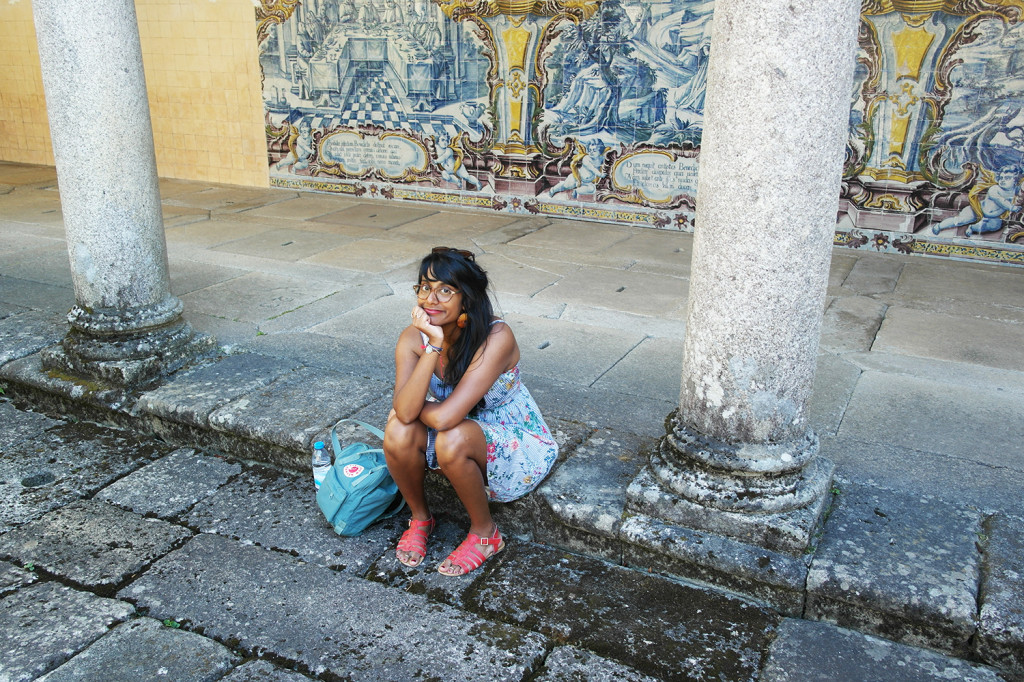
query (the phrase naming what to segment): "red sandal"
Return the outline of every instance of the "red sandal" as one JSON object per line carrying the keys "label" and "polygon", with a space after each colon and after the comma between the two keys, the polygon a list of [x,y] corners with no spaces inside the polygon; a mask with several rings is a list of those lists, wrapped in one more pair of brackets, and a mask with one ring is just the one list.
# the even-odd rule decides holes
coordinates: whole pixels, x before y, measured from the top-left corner
{"label": "red sandal", "polygon": [[[422,562],[426,554],[427,539],[434,528],[435,524],[433,516],[425,522],[414,519],[410,519],[408,528],[401,536],[396,549],[396,559],[405,566],[413,568],[418,567]],[[408,560],[404,561],[397,555],[400,551],[409,553],[419,558],[414,561]]]}
{"label": "red sandal", "polygon": [[[480,567],[488,558],[492,557],[502,550],[505,544],[496,525],[493,534],[489,537],[482,538],[475,534],[469,533],[466,538],[447,558],[451,566],[456,566],[461,569],[461,573],[445,573],[439,565],[438,571],[444,575],[453,577],[467,574]],[[497,547],[488,555],[483,554],[478,548],[479,545]]]}

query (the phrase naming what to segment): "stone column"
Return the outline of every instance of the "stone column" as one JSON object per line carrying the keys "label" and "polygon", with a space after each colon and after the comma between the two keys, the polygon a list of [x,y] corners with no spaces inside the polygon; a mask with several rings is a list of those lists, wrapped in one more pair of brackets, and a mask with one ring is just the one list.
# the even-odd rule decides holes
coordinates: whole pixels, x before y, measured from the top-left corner
{"label": "stone column", "polygon": [[175,369],[213,341],[207,337],[198,338],[181,316],[182,303],[170,293],[167,259],[150,116],[135,9],[133,0],[34,0],[33,11],[76,301],[68,317],[72,328],[62,344],[43,353],[44,367],[127,386],[146,382]]}
{"label": "stone column", "polygon": [[830,486],[832,463],[818,456],[818,441],[807,422],[835,224],[850,105],[860,0],[794,3],[789,0],[717,0],[715,10],[702,139],[681,397],[659,451],[629,491],[631,508],[686,527],[725,535],[758,546],[798,555],[807,545]]}

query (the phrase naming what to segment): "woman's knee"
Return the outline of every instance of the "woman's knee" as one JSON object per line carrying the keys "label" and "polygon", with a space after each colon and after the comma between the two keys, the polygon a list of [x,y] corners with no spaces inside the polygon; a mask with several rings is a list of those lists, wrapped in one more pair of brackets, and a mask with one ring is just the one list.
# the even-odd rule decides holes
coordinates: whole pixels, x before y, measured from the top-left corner
{"label": "woman's knee", "polygon": [[477,444],[466,423],[447,431],[438,432],[435,442],[435,450],[439,466],[443,469],[447,467],[467,459],[472,459],[473,451]]}
{"label": "woman's knee", "polygon": [[404,459],[422,454],[426,441],[426,429],[421,423],[417,422],[406,424],[393,417],[385,426],[383,446],[386,456],[390,458]]}

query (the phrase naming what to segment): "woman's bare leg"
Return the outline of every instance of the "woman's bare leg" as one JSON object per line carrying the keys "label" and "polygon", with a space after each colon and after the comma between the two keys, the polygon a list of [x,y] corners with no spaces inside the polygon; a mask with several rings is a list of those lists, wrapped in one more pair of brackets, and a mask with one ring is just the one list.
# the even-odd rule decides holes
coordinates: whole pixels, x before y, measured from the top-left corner
{"label": "woman's bare leg", "polygon": [[[470,532],[481,537],[488,537],[494,533],[495,525],[490,514],[486,489],[486,437],[478,424],[471,420],[466,420],[450,431],[439,432],[435,444],[438,461],[442,471],[453,485],[470,518]],[[443,574],[457,574],[459,569],[446,560],[439,568]],[[495,552],[493,547],[478,545],[478,549],[485,557]]]}
{"label": "woman's bare leg", "polygon": [[[413,520],[428,521],[431,517],[424,491],[424,483],[426,472],[426,464],[427,428],[421,423],[404,424],[392,416],[387,422],[383,447],[388,468],[411,512]],[[414,565],[418,563],[410,552],[399,551],[395,553],[401,562],[407,565]]]}

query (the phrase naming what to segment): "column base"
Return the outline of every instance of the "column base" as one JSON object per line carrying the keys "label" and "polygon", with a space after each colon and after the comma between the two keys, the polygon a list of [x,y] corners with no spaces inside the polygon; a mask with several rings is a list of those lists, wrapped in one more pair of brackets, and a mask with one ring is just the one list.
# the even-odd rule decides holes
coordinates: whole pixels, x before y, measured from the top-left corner
{"label": "column base", "polygon": [[[626,511],[657,519],[667,524],[728,537],[750,545],[793,556],[802,556],[808,549],[832,497],[830,493],[820,495],[807,506],[783,512],[749,513],[722,510],[696,503],[664,488],[649,466],[645,466],[627,488]],[[835,466],[830,460],[818,457],[809,465],[805,473],[808,479],[808,485],[819,486],[821,481],[830,482]]]}
{"label": "column base", "polygon": [[195,359],[214,351],[217,339],[209,335],[197,334],[187,322],[180,320],[169,325],[139,333],[108,337],[93,337],[73,328],[60,344],[43,350],[40,354],[43,369],[96,380],[115,386],[128,388],[143,387],[179,369]]}
{"label": "column base", "polygon": [[785,443],[730,443],[700,434],[685,424],[677,411],[666,420],[667,434],[627,490],[627,510],[652,517],[673,525],[724,536],[769,550],[799,556],[808,549],[829,501],[834,464],[829,460],[818,456],[819,440],[811,430]]}

